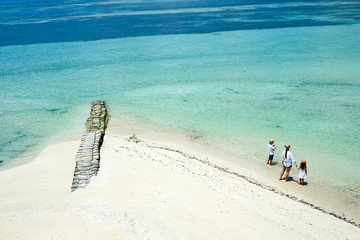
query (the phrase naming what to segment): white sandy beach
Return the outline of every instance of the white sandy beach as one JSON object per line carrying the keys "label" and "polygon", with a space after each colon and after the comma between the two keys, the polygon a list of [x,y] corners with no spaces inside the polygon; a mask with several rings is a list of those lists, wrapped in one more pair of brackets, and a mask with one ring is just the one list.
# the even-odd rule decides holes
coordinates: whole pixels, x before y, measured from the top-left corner
{"label": "white sandy beach", "polygon": [[[163,134],[157,134],[132,127],[126,128],[110,124],[101,151],[100,171],[97,176],[92,178],[87,188],[70,191],[75,163],[75,156],[81,141],[69,141],[50,146],[44,150],[30,163],[0,172],[0,236],[0,240],[25,239],[158,239],[354,239],[359,239],[360,228],[298,201],[302,199],[328,211],[337,201],[329,199],[329,205],[321,205],[326,196],[316,200],[315,190],[309,186],[302,187],[294,182],[286,183],[282,181],[266,182],[274,173],[264,164],[261,171],[256,175],[246,167],[231,165],[226,156],[207,150],[184,138],[175,139]],[[129,141],[129,137],[134,133],[141,142]],[[350,212],[349,206],[339,206],[339,211]],[[358,209],[354,209],[352,218],[359,220]],[[296,196],[294,200],[284,195],[284,191]],[[351,202],[352,206],[359,206],[358,202]],[[258,176],[264,174],[264,179]]]}

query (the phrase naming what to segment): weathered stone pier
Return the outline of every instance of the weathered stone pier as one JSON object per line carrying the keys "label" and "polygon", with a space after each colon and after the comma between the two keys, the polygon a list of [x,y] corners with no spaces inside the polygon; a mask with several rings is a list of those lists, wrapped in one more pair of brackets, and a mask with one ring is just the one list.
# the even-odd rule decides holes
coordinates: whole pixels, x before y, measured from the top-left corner
{"label": "weathered stone pier", "polygon": [[100,165],[100,150],[109,118],[105,104],[103,101],[97,101],[92,104],[90,116],[87,120],[86,125],[86,132],[81,138],[81,143],[78,151],[76,157],[76,163],[72,185],[71,190],[73,191],[78,188],[82,188],[86,187],[89,182],[91,177],[97,175]]}

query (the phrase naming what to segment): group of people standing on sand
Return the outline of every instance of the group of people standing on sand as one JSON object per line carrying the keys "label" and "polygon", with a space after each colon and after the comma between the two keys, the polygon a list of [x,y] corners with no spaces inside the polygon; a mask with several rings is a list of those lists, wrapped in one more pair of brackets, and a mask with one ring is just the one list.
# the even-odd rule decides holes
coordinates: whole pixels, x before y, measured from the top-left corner
{"label": "group of people standing on sand", "polygon": [[[286,173],[285,176],[285,181],[287,182],[291,168],[293,164],[294,163],[299,171],[298,176],[300,185],[304,185],[304,179],[306,178],[307,174],[306,160],[302,160],[299,166],[298,165],[292,154],[289,150],[290,150],[290,144],[288,144],[284,145],[285,149],[282,153],[282,163],[283,167],[280,176],[279,180],[282,180],[283,178],[284,173]],[[274,151],[275,151],[277,147],[274,143],[274,139],[270,139],[269,142],[268,147],[269,157],[267,161],[267,164],[272,165],[272,163],[274,156]]]}

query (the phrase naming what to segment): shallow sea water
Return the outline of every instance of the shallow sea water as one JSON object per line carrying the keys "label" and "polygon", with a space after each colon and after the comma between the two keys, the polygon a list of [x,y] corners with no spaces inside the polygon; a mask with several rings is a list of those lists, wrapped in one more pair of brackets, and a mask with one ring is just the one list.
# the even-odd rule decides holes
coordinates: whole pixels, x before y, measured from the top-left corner
{"label": "shallow sea water", "polygon": [[84,130],[84,123],[89,113],[90,103],[98,99],[106,100],[112,118],[124,118],[146,123],[163,130],[180,132],[208,143],[218,145],[233,151],[243,151],[261,161],[267,160],[267,140],[272,137],[279,146],[274,160],[279,162],[283,144],[290,143],[295,160],[307,159],[311,177],[346,189],[355,194],[359,192],[360,151],[358,147],[360,140],[360,47],[357,42],[360,37],[360,24],[349,25],[319,26],[223,31],[203,33],[129,37],[91,41],[61,42],[14,45],[4,44],[0,49],[0,122],[1,126],[0,153],[1,168],[34,156],[44,145],[71,138],[78,138]]}

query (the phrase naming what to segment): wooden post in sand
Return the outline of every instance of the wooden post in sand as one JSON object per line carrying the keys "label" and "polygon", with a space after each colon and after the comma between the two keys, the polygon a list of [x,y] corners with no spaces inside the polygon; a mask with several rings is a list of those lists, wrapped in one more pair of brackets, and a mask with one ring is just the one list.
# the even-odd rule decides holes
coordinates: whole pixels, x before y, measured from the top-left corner
{"label": "wooden post in sand", "polygon": [[100,159],[100,150],[109,118],[105,104],[103,101],[97,101],[92,104],[90,116],[87,120],[86,125],[86,133],[82,137],[80,146],[76,156],[76,163],[72,185],[71,190],[73,191],[79,188],[84,188],[90,182],[90,178],[97,175],[99,169]]}

